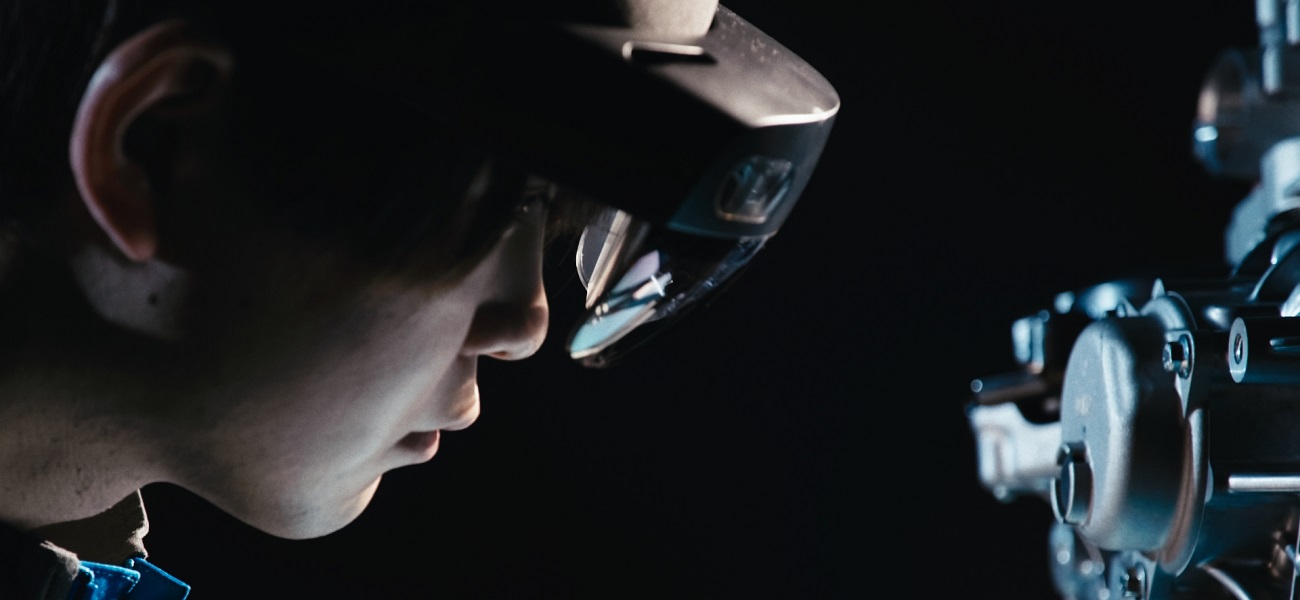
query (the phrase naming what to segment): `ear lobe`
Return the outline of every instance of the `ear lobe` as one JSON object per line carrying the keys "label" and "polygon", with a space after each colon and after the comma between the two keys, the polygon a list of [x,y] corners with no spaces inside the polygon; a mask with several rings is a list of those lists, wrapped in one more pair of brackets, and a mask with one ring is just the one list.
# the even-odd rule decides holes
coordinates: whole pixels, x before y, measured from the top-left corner
{"label": "ear lobe", "polygon": [[187,21],[174,20],[157,24],[124,41],[99,64],[84,93],[74,120],[69,149],[70,163],[76,185],[91,215],[115,245],[131,260],[142,261],[152,258],[157,250],[158,238],[152,185],[147,171],[136,157],[127,156],[125,141],[128,129],[143,116],[152,112],[171,118],[183,112],[183,106],[201,106],[215,91],[210,79],[196,80],[193,73],[206,72],[225,82],[234,63],[228,49],[200,35]]}

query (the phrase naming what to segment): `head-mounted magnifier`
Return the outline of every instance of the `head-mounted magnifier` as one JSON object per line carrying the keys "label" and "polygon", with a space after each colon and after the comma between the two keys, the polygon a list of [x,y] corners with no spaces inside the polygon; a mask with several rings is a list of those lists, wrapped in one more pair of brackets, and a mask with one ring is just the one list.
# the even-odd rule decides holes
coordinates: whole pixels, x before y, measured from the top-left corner
{"label": "head-mounted magnifier", "polygon": [[540,18],[507,20],[482,13],[483,8],[446,12],[438,35],[429,35],[427,26],[390,18],[368,32],[364,19],[310,53],[322,55],[361,81],[381,81],[393,94],[482,143],[491,153],[607,207],[582,233],[575,262],[586,290],[586,313],[566,340],[571,357],[588,366],[604,366],[713,292],[744,266],[784,222],[806,185],[827,140],[840,101],[833,87],[806,62],[724,7],[719,7],[705,36],[689,39],[658,39],[633,28]]}

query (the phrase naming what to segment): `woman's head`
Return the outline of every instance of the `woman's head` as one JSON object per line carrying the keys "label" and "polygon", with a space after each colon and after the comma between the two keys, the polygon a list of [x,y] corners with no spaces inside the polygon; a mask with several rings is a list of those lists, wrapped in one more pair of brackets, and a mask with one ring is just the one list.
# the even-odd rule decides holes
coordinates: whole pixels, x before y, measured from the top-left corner
{"label": "woman's head", "polygon": [[[587,110],[582,98],[559,100],[554,80],[533,73],[528,86],[511,87],[509,77],[487,78],[480,65],[515,66],[518,47],[486,60],[472,52],[501,47],[457,44],[462,8],[474,6],[478,25],[494,14],[468,2],[428,3],[428,20],[382,19],[362,37],[345,12],[305,3],[107,1],[91,6],[17,0],[0,24],[0,40],[13,41],[20,58],[0,65],[18,93],[5,93],[4,135],[0,135],[0,216],[9,235],[0,243],[0,328],[10,341],[0,364],[0,479],[10,479],[42,451],[39,438],[79,450],[68,462],[24,475],[31,494],[0,506],[0,520],[35,526],[87,516],[150,481],[172,481],[195,492],[253,526],[288,538],[327,534],[359,515],[385,471],[431,458],[442,435],[467,426],[480,415],[476,381],[477,358],[517,360],[535,353],[548,330],[540,253],[557,222],[584,221],[592,205],[577,200],[552,205],[557,187],[539,175],[583,180],[612,203],[621,192],[656,210],[659,227],[683,198],[703,197],[707,209],[675,234],[627,235],[650,230],[650,222],[598,232],[587,241],[600,291],[628,295],[646,318],[670,287],[673,303],[689,303],[743,263],[780,222],[819,153],[838,99],[814,103],[780,85],[739,102],[743,111],[778,110],[775,120],[740,123],[711,103],[727,104],[734,94],[708,77],[716,73],[758,82],[793,81],[823,93],[815,74],[786,58],[779,78],[753,75],[736,66],[768,65],[783,56],[733,15],[710,34],[716,2],[708,0],[509,2],[528,18],[549,12],[670,42],[626,46],[582,64],[632,79],[683,112],[630,110],[618,101]],[[412,44],[452,50],[432,59],[451,66],[456,86],[546,101],[567,120],[591,114],[592,123],[529,122],[528,102],[503,102],[500,120],[409,60]],[[4,39],[3,32],[40,16],[56,40],[64,20],[78,21],[74,43],[59,44],[31,35]],[[94,481],[86,493],[58,506],[42,505],[88,473]],[[570,69],[562,75],[584,89],[624,94],[614,82],[588,82],[587,71]],[[705,250],[717,263],[672,260],[675,249]],[[709,34],[719,56],[681,42]],[[614,300],[588,301],[598,323]],[[68,427],[68,418],[87,418],[100,427]],[[395,89],[365,83],[374,71]],[[308,30],[316,51],[295,47]],[[601,126],[609,115],[631,129]],[[795,153],[790,161],[751,153]],[[673,277],[696,286],[673,291]],[[391,47],[386,28],[403,31]],[[422,79],[418,95],[402,82]],[[5,436],[12,428],[40,436]]]}
{"label": "woman's head", "polygon": [[[5,402],[39,431],[65,432],[66,426],[39,414],[103,414],[112,426],[72,434],[72,447],[115,447],[118,461],[86,456],[68,467],[97,472],[95,494],[109,498],[154,480],[178,483],[262,530],[289,537],[320,536],[346,524],[363,509],[384,471],[431,458],[441,431],[467,428],[480,414],[475,372],[478,357],[518,360],[538,350],[547,329],[547,307],[539,269],[552,186],[422,121],[406,118],[357,87],[285,71],[283,57],[265,62],[190,21],[173,19],[151,25],[124,39],[98,60],[66,129],[65,178],[50,177],[42,209],[14,215],[9,266],[0,282],[7,305],[29,309],[7,313],[5,329],[10,329]],[[92,500],[49,517],[60,521],[96,509]],[[29,506],[3,518],[43,525]],[[5,454],[17,458],[33,449],[12,438]]]}

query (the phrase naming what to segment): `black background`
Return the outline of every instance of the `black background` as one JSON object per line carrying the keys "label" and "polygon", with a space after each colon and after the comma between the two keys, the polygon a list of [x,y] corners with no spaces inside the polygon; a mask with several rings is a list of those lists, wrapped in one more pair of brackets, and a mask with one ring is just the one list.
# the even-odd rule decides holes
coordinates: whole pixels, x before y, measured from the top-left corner
{"label": "black background", "polygon": [[[1217,0],[1073,3],[1029,1],[891,3],[738,1],[724,3],[817,66],[840,92],[844,104],[818,172],[795,213],[746,275],[689,326],[610,370],[590,371],[571,365],[560,349],[573,289],[552,289],[553,335],[537,357],[519,364],[482,364],[483,417],[469,430],[447,434],[434,462],[389,473],[368,512],[341,532],[316,540],[291,542],[265,537],[173,487],[146,488],[153,528],[148,540],[154,561],[196,586],[193,599],[249,597],[728,597],[844,598],[877,596],[1051,598],[1045,549],[1050,510],[1036,498],[1001,505],[978,486],[973,443],[963,412],[970,379],[1013,369],[1008,328],[1014,319],[1048,306],[1053,294],[1129,274],[1161,275],[1219,264],[1228,212],[1248,187],[1209,179],[1190,156],[1190,126],[1200,83],[1213,56],[1230,45],[1255,45],[1253,2]],[[561,284],[570,266],[557,257],[552,268]]]}

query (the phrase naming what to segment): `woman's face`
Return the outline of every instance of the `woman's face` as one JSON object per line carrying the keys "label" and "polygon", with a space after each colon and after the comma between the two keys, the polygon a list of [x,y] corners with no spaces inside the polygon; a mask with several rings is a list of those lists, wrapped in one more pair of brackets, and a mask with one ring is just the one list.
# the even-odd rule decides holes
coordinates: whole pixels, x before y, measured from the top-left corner
{"label": "woman's face", "polygon": [[185,304],[195,325],[176,346],[164,393],[176,399],[157,429],[143,438],[161,440],[152,450],[165,478],[194,492],[247,523],[275,535],[293,538],[322,536],[347,524],[367,506],[384,471],[432,459],[444,433],[469,427],[481,413],[475,366],[480,356],[511,360],[527,357],[540,347],[547,329],[547,305],[540,272],[546,206],[535,202],[526,204],[498,242],[470,271],[450,281],[418,278],[419,264],[386,269],[268,230],[250,228],[238,245],[216,262],[195,261]]}

